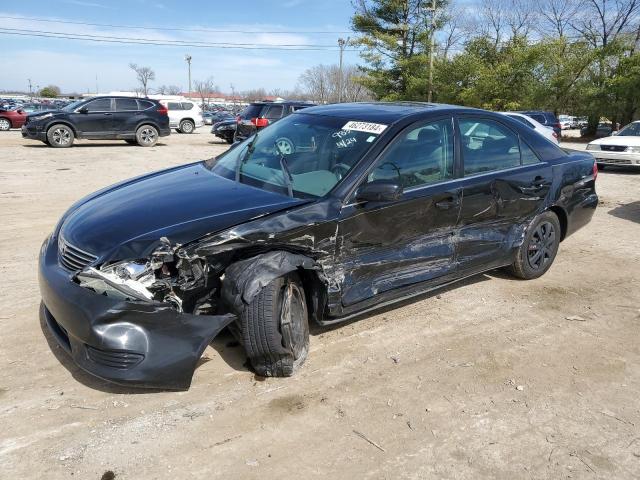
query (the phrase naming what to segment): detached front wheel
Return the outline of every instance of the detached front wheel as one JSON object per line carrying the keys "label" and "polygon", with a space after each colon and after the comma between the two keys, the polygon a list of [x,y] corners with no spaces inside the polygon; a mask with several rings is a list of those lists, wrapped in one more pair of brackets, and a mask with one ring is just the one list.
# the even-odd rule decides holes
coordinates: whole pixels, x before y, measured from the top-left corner
{"label": "detached front wheel", "polygon": [[529,228],[522,244],[518,250],[514,263],[509,267],[512,274],[519,278],[528,280],[540,277],[550,268],[556,256],[559,246],[561,235],[561,228],[557,215],[552,212],[548,211],[541,214],[534,219]]}
{"label": "detached front wheel", "polygon": [[307,357],[309,348],[308,312],[304,290],[298,274],[294,272],[274,280],[264,287],[244,310],[241,316],[242,339],[245,349],[253,367],[257,374],[263,376],[286,377],[291,376],[299,366],[303,364]]}

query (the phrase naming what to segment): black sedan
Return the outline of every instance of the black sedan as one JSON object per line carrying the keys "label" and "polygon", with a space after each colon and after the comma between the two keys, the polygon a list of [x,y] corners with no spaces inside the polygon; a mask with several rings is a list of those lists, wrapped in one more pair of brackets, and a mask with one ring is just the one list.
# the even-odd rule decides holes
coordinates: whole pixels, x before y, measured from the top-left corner
{"label": "black sedan", "polygon": [[152,173],[101,190],[72,205],[42,246],[39,267],[44,319],[62,347],[88,372],[111,381],[141,386],[188,389],[197,360],[211,340],[227,325],[237,335],[258,375],[289,376],[304,363],[309,347],[309,323],[335,324],[372,309],[415,296],[469,276],[504,266],[517,278],[534,279],[544,274],[552,265],[561,241],[589,222],[599,201],[594,189],[598,169],[589,153],[567,153],[520,123],[502,115],[474,109],[414,103],[373,103],[318,106],[293,114],[240,143],[217,158]]}

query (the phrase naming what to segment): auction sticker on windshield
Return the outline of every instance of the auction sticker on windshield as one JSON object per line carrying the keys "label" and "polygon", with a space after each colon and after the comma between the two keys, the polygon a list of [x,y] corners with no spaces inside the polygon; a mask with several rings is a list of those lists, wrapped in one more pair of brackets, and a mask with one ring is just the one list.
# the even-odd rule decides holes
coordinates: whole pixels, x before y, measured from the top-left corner
{"label": "auction sticker on windshield", "polygon": [[367,122],[355,121],[350,121],[342,127],[342,130],[346,130],[357,131],[376,134],[381,134],[387,127],[387,125]]}

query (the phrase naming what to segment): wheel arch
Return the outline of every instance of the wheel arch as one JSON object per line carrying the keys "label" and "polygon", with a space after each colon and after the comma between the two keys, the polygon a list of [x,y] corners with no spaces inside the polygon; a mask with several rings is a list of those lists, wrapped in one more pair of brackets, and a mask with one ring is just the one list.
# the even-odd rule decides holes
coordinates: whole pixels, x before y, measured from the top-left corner
{"label": "wheel arch", "polygon": [[183,119],[182,117],[178,123],[179,126],[182,122],[187,121],[189,121],[193,123],[194,125],[194,127],[196,123],[194,119],[190,117],[184,117]]}
{"label": "wheel arch", "polygon": [[568,216],[566,211],[562,207],[557,205],[553,205],[546,210],[553,212],[558,218],[560,224],[561,230],[561,234],[560,241],[563,241],[565,239],[568,227]]}
{"label": "wheel arch", "polygon": [[326,282],[320,266],[312,257],[306,255],[285,250],[272,250],[251,256],[235,262],[226,267],[221,293],[222,300],[239,315],[265,285],[277,278],[295,271],[298,273],[302,282],[310,318],[319,321],[323,316],[327,295]]}
{"label": "wheel arch", "polygon": [[134,133],[138,133],[136,132],[142,127],[148,125],[153,127],[159,132],[160,132],[160,128],[157,123],[154,122],[147,119],[143,120],[142,120],[136,125]]}
{"label": "wheel arch", "polygon": [[72,131],[75,137],[78,138],[82,136],[78,134],[77,128],[76,130],[75,126],[72,123],[65,120],[62,120],[58,121],[53,121],[51,122],[43,129],[46,133],[48,135],[49,130],[56,125],[64,125],[70,128]]}

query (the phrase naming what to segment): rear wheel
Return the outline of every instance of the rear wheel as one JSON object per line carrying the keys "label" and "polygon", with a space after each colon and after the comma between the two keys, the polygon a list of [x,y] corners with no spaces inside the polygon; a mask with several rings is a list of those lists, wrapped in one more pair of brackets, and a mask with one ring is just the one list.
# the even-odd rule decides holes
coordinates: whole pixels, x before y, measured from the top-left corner
{"label": "rear wheel", "polygon": [[243,344],[253,367],[258,375],[283,377],[291,376],[298,367],[303,364],[308,355],[309,341],[308,315],[305,294],[298,274],[294,272],[274,280],[264,287],[245,309],[240,317]]}
{"label": "rear wheel", "polygon": [[157,143],[158,137],[158,132],[154,126],[148,125],[142,125],[136,132],[136,141],[138,145],[145,147],[149,147],[153,146]]}
{"label": "rear wheel", "polygon": [[73,143],[75,137],[72,129],[66,125],[60,124],[51,126],[47,132],[47,139],[49,145],[55,148],[65,148],[70,147]]}
{"label": "rear wheel", "polygon": [[9,120],[5,118],[0,118],[0,131],[6,131],[10,130],[11,126],[11,124]]}
{"label": "rear wheel", "polygon": [[561,234],[561,228],[558,218],[555,213],[547,211],[536,217],[533,221],[522,244],[518,250],[515,261],[510,267],[511,273],[517,277],[523,279],[533,279],[542,276],[551,266],[556,256],[558,250]]}
{"label": "rear wheel", "polygon": [[179,127],[179,131],[183,132],[181,133],[189,134],[193,133],[195,126],[193,122],[189,120],[184,120],[180,123]]}

